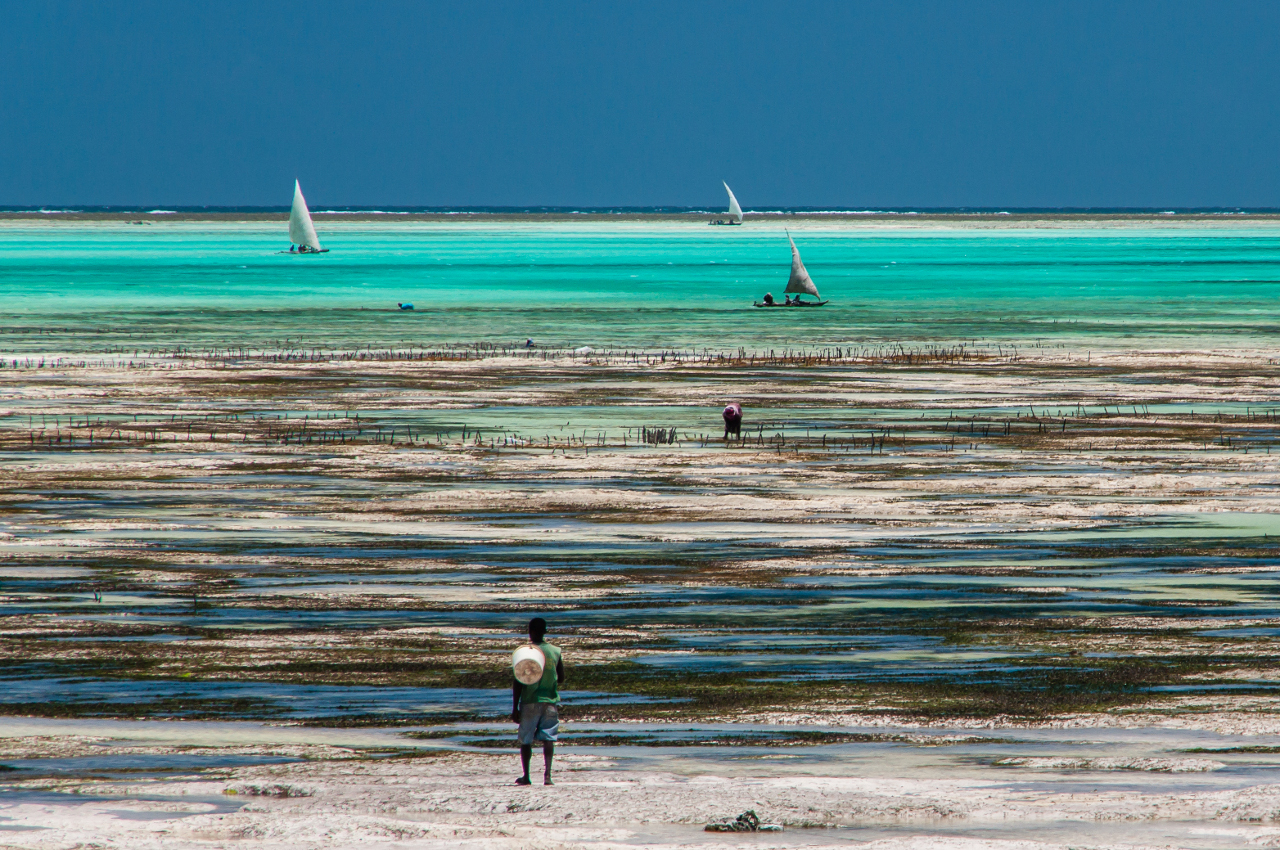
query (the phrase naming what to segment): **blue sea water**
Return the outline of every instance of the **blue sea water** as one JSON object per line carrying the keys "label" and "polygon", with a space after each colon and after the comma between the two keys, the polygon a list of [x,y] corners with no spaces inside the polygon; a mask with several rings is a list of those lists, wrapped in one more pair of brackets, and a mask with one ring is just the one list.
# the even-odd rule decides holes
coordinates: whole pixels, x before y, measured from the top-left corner
{"label": "blue sea water", "polygon": [[[754,349],[808,345],[951,344],[966,340],[1132,347],[1268,346],[1280,331],[1280,226],[1265,223],[1188,225],[1141,229],[1130,225],[1050,228],[896,227],[801,223],[792,232],[828,306],[818,310],[755,310],[750,304],[768,291],[780,298],[789,270],[789,251],[782,226],[771,222],[724,229],[689,223],[322,223],[322,241],[332,252],[317,256],[290,255],[282,225],[168,222],[149,225],[62,222],[9,225],[0,230],[0,343],[5,352],[94,351],[112,346],[437,345],[477,343],[517,344],[532,336],[539,345]],[[397,302],[413,302],[414,312],[399,311]]]}

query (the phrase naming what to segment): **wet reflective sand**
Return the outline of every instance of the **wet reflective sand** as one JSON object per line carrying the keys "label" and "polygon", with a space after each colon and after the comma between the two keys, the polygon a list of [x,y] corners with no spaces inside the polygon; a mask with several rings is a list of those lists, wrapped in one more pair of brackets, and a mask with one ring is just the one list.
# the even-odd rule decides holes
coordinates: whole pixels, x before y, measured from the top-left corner
{"label": "wet reflective sand", "polygon": [[[252,358],[196,363],[180,357],[141,367],[7,370],[4,584],[10,687],[0,704],[54,713],[307,718],[435,715],[484,718],[500,710],[506,653],[530,613],[546,614],[574,661],[575,711],[620,718],[643,696],[644,716],[703,717],[779,708],[906,713],[921,716],[1027,714],[1269,694],[1274,624],[1275,422],[1260,389],[1222,398],[1207,354],[1193,376],[1173,384],[1169,359],[1107,355],[1086,366],[1067,366],[1066,354],[915,364],[848,356],[783,363],[791,379],[748,401],[747,434],[727,444],[714,432],[720,400],[760,377],[761,366],[694,359],[647,369],[630,391],[662,398],[629,426],[605,396],[631,367],[611,358],[548,357],[275,364]],[[985,401],[983,386],[1035,386],[1001,407],[937,405],[918,390],[922,369]],[[871,408],[850,405],[828,388],[874,374],[884,396]],[[331,380],[337,406],[297,406],[291,388]],[[450,383],[473,389],[419,398],[385,393],[386,386]],[[1265,374],[1276,367],[1238,353],[1217,368]],[[645,424],[676,428],[674,444],[636,442]],[[315,697],[306,688],[373,686],[401,690]],[[1114,385],[1146,386],[1158,375],[1160,394],[1113,399]],[[532,417],[505,399],[556,395]],[[1075,369],[1074,382],[1036,380],[1035,374]]]}
{"label": "wet reflective sand", "polygon": [[[284,847],[388,841],[423,847],[571,846],[584,848],[713,846],[930,848],[1183,847],[1204,850],[1273,845],[1280,835],[1271,815],[1279,801],[1277,729],[1263,735],[1155,725],[975,728],[879,725],[847,728],[840,743],[795,742],[795,735],[831,735],[830,728],[790,724],[577,724],[559,751],[556,787],[515,788],[510,784],[514,758],[486,747],[487,736],[509,737],[508,726],[469,724],[424,729],[279,727],[239,722],[73,721],[0,719],[0,754],[14,778],[0,794],[0,823],[11,846],[39,848],[102,840],[133,846],[198,847],[233,840],[254,840]],[[751,808],[785,831],[757,836],[715,836],[701,831],[704,823]]]}
{"label": "wet reflective sand", "polygon": [[[4,710],[73,720],[5,720],[5,840],[36,848],[104,831],[122,841],[208,842],[288,832],[287,847],[318,840],[304,824],[322,823],[353,841],[390,834],[418,844],[648,846],[766,842],[766,846],[1005,846],[1001,842],[1221,848],[1268,842],[1280,738],[1275,657],[1273,419],[1260,398],[1220,398],[1202,370],[1154,398],[1116,403],[1082,371],[1071,391],[992,408],[922,400],[915,364],[847,359],[788,365],[794,380],[747,404],[777,417],[728,446],[709,432],[723,399],[755,366],[687,362],[650,381],[666,415],[627,425],[597,391],[617,379],[619,364],[558,354],[532,365],[515,358],[296,365],[249,362],[95,370],[92,384],[131,373],[103,411],[76,368],[9,374],[13,406],[58,394],[54,443],[41,446],[13,413],[6,468]],[[531,613],[546,615],[571,664],[555,802],[510,787],[507,654]],[[519,407],[472,401],[464,438],[455,409],[344,396],[340,409],[296,406],[278,390],[313,368],[374,384],[499,379],[512,392],[558,395],[556,410],[522,419]],[[972,391],[1068,366],[1057,356],[928,365]],[[724,839],[700,832],[701,824],[748,807],[789,828],[766,839]],[[812,397],[853,374],[877,374],[885,396],[872,409]],[[1145,384],[1169,364],[1113,354],[1099,367],[1110,383]],[[674,444],[636,444],[641,424],[678,428]],[[230,375],[251,371],[253,390],[215,404]],[[117,717],[233,720],[218,724],[113,723]],[[246,727],[250,717],[302,726]],[[181,369],[181,395],[166,384]]]}

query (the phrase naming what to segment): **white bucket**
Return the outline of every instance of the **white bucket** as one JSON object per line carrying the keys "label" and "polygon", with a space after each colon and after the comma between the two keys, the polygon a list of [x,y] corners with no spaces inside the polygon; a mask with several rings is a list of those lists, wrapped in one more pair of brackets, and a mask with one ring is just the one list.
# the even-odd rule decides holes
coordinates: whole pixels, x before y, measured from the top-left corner
{"label": "white bucket", "polygon": [[542,679],[545,662],[545,657],[542,651],[533,645],[523,645],[514,650],[512,660],[515,678],[523,684],[530,685],[538,683]]}

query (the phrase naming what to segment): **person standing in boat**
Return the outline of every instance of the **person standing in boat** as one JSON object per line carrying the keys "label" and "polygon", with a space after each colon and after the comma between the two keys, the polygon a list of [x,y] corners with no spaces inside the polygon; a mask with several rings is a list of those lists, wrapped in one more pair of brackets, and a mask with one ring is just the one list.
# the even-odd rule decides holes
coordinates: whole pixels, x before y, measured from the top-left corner
{"label": "person standing in boat", "polygon": [[559,685],[565,680],[561,649],[545,641],[547,625],[543,618],[537,617],[528,622],[528,632],[531,643],[541,650],[545,660],[542,677],[536,684],[525,685],[513,677],[513,702],[512,721],[518,724],[518,743],[520,747],[523,775],[515,781],[517,785],[531,785],[530,768],[534,740],[541,741],[544,759],[544,785],[552,785],[552,763],[558,732]]}

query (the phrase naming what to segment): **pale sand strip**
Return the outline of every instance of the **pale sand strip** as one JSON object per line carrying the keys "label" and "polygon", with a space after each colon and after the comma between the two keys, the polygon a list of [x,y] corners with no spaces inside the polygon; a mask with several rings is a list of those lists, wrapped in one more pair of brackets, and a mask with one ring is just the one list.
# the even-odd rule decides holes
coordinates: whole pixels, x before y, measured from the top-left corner
{"label": "pale sand strip", "polygon": [[[1265,824],[1280,807],[1280,785],[1259,784],[1225,790],[1133,791],[1093,771],[1072,776],[1068,769],[1043,781],[1025,771],[1007,771],[988,780],[940,775],[714,775],[611,768],[609,759],[590,755],[561,755],[555,788],[510,786],[515,758],[506,753],[384,761],[317,761],[233,771],[227,778],[135,783],[50,783],[59,790],[124,798],[0,798],[6,830],[0,846],[39,850],[74,847],[184,848],[243,846],[282,848],[345,847],[579,848],[723,846],[735,847],[1016,848],[1035,850],[1071,846],[1142,847],[1144,833],[1174,828],[1194,847],[1196,834],[1212,831],[1243,846],[1276,846],[1280,828]],[[700,831],[704,823],[750,808],[788,828],[781,835],[713,838]],[[1109,824],[1106,843],[1095,843],[1098,823]],[[896,837],[877,837],[877,830],[891,830]]]}

